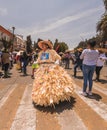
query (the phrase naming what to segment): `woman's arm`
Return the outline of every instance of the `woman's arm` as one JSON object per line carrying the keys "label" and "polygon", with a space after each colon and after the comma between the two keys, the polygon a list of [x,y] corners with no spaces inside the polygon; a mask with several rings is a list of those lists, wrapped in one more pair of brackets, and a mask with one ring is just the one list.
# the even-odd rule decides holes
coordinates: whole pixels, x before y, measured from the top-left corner
{"label": "woman's arm", "polygon": [[61,60],[61,56],[57,54],[58,53],[54,50],[51,50],[52,54],[52,59],[56,60],[54,61]]}
{"label": "woman's arm", "polygon": [[107,57],[100,57],[100,59],[105,60],[107,60]]}

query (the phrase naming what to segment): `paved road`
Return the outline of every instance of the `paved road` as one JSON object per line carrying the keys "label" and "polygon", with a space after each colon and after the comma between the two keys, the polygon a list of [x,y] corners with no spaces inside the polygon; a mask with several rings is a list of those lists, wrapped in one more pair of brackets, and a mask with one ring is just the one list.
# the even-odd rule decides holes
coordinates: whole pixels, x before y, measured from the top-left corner
{"label": "paved road", "polygon": [[[72,81],[74,85],[75,89],[75,91],[72,97],[70,102],[65,102],[61,103],[54,108],[48,107],[49,108],[38,107],[33,105],[32,102],[31,97],[32,85],[33,81],[30,76],[31,70],[29,66],[28,73],[29,75],[25,77],[21,76],[21,72],[20,74],[14,67],[11,71],[12,73],[11,78],[7,79],[0,79],[0,130],[107,130],[107,82],[105,73],[104,73],[106,69],[104,67],[103,74],[101,77],[104,81],[101,83],[94,82],[93,95],[93,96],[87,98],[80,95],[79,91],[80,92],[82,88],[82,81],[83,83],[82,77],[81,79],[82,74],[79,70],[78,75],[77,79],[72,78]],[[67,70],[70,75],[72,75],[72,69],[68,70]]]}

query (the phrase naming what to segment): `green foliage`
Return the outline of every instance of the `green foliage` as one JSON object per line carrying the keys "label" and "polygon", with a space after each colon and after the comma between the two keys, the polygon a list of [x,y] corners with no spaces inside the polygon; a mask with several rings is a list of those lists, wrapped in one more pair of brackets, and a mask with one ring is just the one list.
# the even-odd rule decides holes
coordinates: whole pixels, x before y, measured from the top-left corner
{"label": "green foliage", "polygon": [[106,11],[107,9],[107,0],[103,0],[105,8]]}
{"label": "green foliage", "polygon": [[104,14],[101,19],[97,24],[97,32],[100,32],[101,37],[102,35],[102,40],[103,42],[107,40],[107,14]]}
{"label": "green foliage", "polygon": [[75,49],[82,47],[80,48],[86,48],[87,47],[87,43],[91,40],[95,40],[97,44],[97,47],[100,47],[100,43],[103,42],[107,41],[107,0],[103,0],[105,8],[105,11],[103,15],[102,16],[100,21],[98,21],[96,29],[98,33],[99,32],[100,33],[96,35],[96,36],[84,41],[81,41]]}
{"label": "green foliage", "polygon": [[99,33],[99,36],[97,33],[96,37],[93,37],[89,39],[87,39],[84,41],[80,41],[80,42],[76,48],[75,47],[75,51],[77,48],[84,48],[82,49],[87,48],[87,44],[90,40],[95,41],[96,41],[97,45],[95,46],[99,47],[101,42],[102,42],[102,37]]}
{"label": "green foliage", "polygon": [[8,41],[7,40],[3,38],[3,39],[0,40],[2,42],[4,50],[5,49],[10,49],[12,46],[12,40]]}
{"label": "green foliage", "polygon": [[28,54],[31,53],[32,53],[33,49],[32,50],[32,45],[31,36],[29,36],[31,35],[27,36],[26,46],[26,50]]}
{"label": "green foliage", "polygon": [[66,52],[64,51],[68,49],[68,45],[64,42],[58,42],[58,39],[56,39],[54,44],[54,48],[58,53],[61,52]]}
{"label": "green foliage", "polygon": [[53,47],[54,47],[55,51],[58,46],[59,46],[58,39],[56,39]]}
{"label": "green foliage", "polygon": [[105,12],[104,13],[101,17],[101,19],[102,20],[98,21],[96,31],[97,29],[97,33],[98,31],[102,37],[102,41],[104,42],[107,41],[107,0],[103,0],[105,8]]}

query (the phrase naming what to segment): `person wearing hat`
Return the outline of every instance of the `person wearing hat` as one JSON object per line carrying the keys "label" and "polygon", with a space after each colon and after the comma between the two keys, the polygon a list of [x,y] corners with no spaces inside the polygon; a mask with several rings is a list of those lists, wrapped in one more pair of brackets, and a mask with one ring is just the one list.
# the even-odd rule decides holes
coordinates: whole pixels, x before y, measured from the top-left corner
{"label": "person wearing hat", "polygon": [[74,69],[74,75],[73,75],[76,79],[77,73],[77,69],[79,66],[82,71],[82,59],[80,59],[80,56],[83,50],[82,48],[78,48],[76,52],[75,51],[75,56]]}
{"label": "person wearing hat", "polygon": [[70,58],[71,56],[69,51],[65,51],[64,57],[65,63],[65,69],[69,69],[70,62]]}
{"label": "person wearing hat", "polygon": [[70,77],[64,69],[60,66],[59,67],[58,61],[62,59],[61,58],[57,53],[54,49],[53,51],[53,46],[50,41],[41,41],[37,43],[40,49],[41,47],[41,50],[38,56],[37,63],[39,64],[39,68],[36,71],[34,75],[35,77],[33,84],[32,97],[33,103],[37,105],[44,106],[52,106],[59,103],[60,101],[69,100],[70,100],[71,95],[72,97],[73,87],[72,82]]}

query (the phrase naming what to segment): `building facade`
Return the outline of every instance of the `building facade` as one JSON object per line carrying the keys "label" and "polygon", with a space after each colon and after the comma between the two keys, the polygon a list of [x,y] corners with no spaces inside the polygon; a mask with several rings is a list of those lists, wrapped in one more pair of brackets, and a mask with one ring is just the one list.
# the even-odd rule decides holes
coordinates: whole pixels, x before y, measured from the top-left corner
{"label": "building facade", "polygon": [[6,41],[12,40],[13,36],[13,35],[10,31],[6,29],[2,26],[0,24],[0,39],[4,38]]}
{"label": "building facade", "polygon": [[2,39],[3,39],[9,42],[11,39],[12,41],[13,35],[10,31],[6,29],[2,26],[0,24],[0,49],[4,48],[3,47]]}
{"label": "building facade", "polygon": [[2,26],[0,24],[0,49],[4,48],[3,47],[3,44],[2,39],[3,39],[9,42],[10,40],[12,43],[12,45],[13,49],[11,50],[18,50],[25,49],[26,48],[26,44],[25,40],[24,40],[22,35],[18,35],[17,33],[17,35],[13,34],[13,33],[10,29],[10,31],[6,29]]}
{"label": "building facade", "polygon": [[26,47],[26,41],[24,40],[22,35],[18,35],[18,33],[15,37],[14,49],[15,48],[17,50],[25,49]]}

